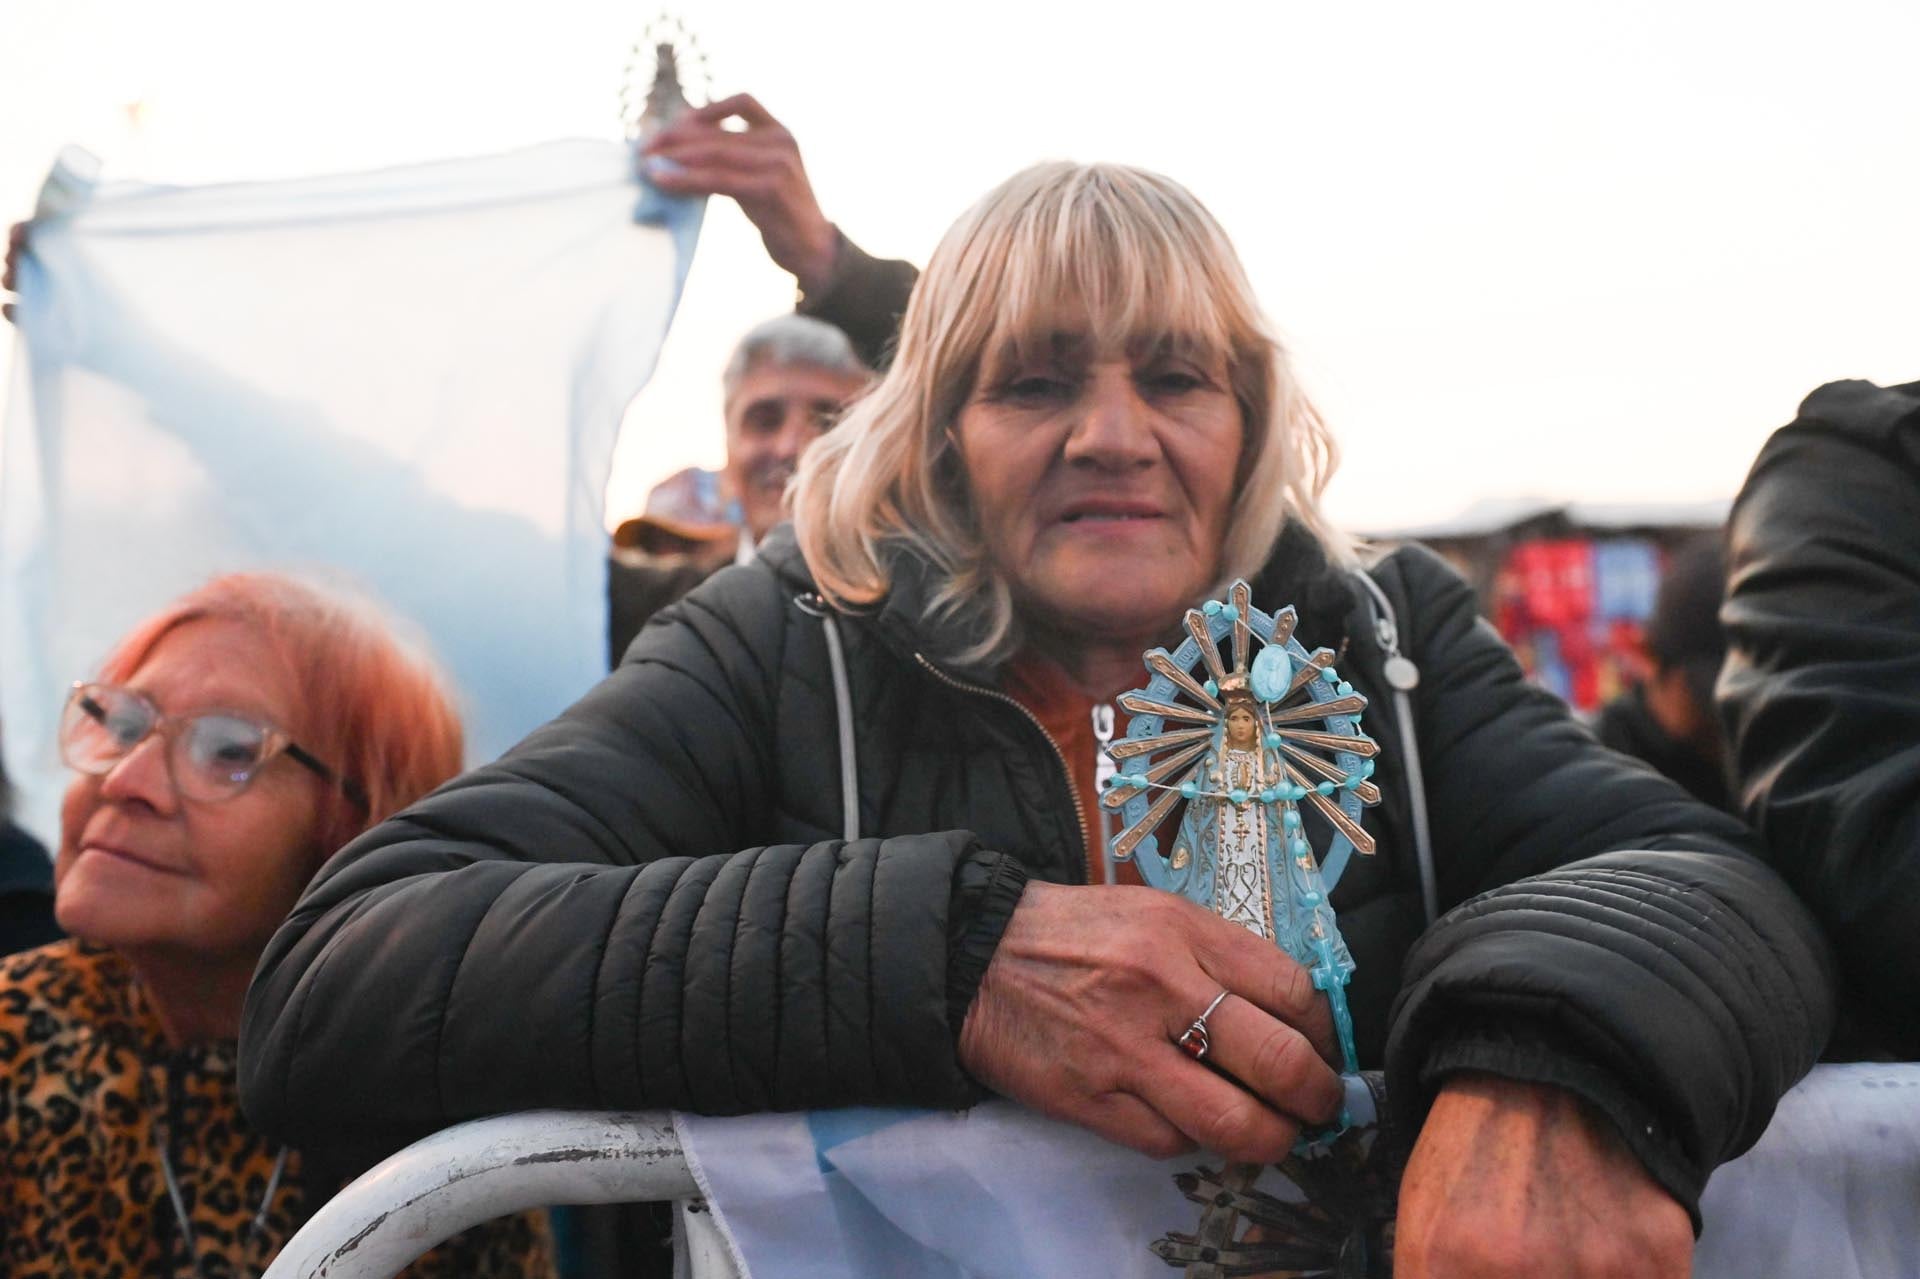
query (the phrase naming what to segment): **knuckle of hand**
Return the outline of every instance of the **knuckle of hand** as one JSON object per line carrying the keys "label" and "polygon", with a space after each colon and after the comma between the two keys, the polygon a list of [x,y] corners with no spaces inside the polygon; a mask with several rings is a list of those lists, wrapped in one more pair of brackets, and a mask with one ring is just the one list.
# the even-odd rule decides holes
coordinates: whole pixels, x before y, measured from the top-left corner
{"label": "knuckle of hand", "polygon": [[1296,1015],[1303,1015],[1310,1010],[1316,993],[1312,987],[1311,976],[1303,966],[1292,963],[1282,963],[1275,974],[1273,988],[1275,1007],[1284,1009]]}
{"label": "knuckle of hand", "polygon": [[1208,1149],[1229,1154],[1239,1154],[1246,1149],[1255,1117],[1252,1105],[1246,1101],[1234,1101],[1215,1110],[1203,1121],[1202,1131],[1194,1134]]}
{"label": "knuckle of hand", "polygon": [[1130,887],[1126,890],[1128,911],[1139,914],[1143,923],[1157,925],[1170,931],[1190,925],[1196,916],[1204,919],[1212,916],[1177,895],[1151,889],[1135,889]]}
{"label": "knuckle of hand", "polygon": [[1255,1049],[1252,1063],[1255,1081],[1268,1084],[1294,1082],[1300,1073],[1302,1054],[1306,1049],[1305,1040],[1297,1034],[1277,1026],[1264,1035]]}
{"label": "knuckle of hand", "polygon": [[1149,947],[1122,949],[1109,944],[1097,944],[1089,958],[1106,980],[1102,984],[1114,992],[1136,1001],[1163,991],[1171,998],[1170,985],[1164,959]]}
{"label": "knuckle of hand", "polygon": [[1143,1059],[1137,1055],[1122,1056],[1115,1052],[1103,1064],[1099,1077],[1091,1081],[1096,1087],[1113,1089],[1139,1096],[1151,1088],[1161,1068],[1160,1063]]}

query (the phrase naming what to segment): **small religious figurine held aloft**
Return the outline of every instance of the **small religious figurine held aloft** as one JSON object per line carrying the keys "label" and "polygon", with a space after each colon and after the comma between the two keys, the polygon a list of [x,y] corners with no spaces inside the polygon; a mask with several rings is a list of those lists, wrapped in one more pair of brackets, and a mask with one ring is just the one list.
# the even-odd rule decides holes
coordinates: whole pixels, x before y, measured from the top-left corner
{"label": "small religious figurine held aloft", "polygon": [[[1118,700],[1133,716],[1128,735],[1109,748],[1119,770],[1102,803],[1123,810],[1130,825],[1111,841],[1115,859],[1133,858],[1147,884],[1180,894],[1272,941],[1312,974],[1315,986],[1328,994],[1348,1075],[1358,1070],[1345,989],[1355,966],[1328,899],[1352,852],[1371,854],[1375,844],[1359,823],[1360,810],[1380,797],[1371,777],[1379,747],[1358,728],[1366,700],[1338,678],[1329,649],[1308,652],[1293,636],[1296,613],[1289,607],[1270,617],[1252,608],[1245,582],[1234,583],[1228,602],[1210,601],[1185,617],[1189,636],[1173,654],[1156,648],[1145,655],[1150,684]],[[1172,848],[1162,854],[1157,835],[1183,800]],[[1325,860],[1315,857],[1307,817],[1327,834]],[[1221,653],[1221,642],[1230,639],[1231,666]]]}

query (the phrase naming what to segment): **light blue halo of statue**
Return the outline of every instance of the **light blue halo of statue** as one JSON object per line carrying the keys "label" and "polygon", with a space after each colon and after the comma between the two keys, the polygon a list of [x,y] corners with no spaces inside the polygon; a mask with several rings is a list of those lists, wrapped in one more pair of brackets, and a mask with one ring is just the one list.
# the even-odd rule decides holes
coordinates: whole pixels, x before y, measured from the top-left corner
{"label": "light blue halo of statue", "polygon": [[[1328,648],[1309,650],[1293,635],[1298,616],[1291,606],[1269,615],[1253,607],[1246,582],[1234,582],[1227,601],[1211,601],[1185,614],[1186,637],[1173,653],[1159,647],[1144,654],[1149,683],[1117,699],[1132,718],[1127,735],[1108,748],[1118,771],[1101,805],[1123,813],[1124,827],[1109,843],[1113,858],[1133,861],[1146,884],[1179,894],[1278,944],[1329,997],[1347,1075],[1359,1067],[1345,989],[1355,967],[1328,900],[1354,853],[1373,854],[1375,841],[1360,823],[1362,808],[1379,802],[1379,788],[1370,780],[1379,746],[1359,728],[1367,699],[1339,680]],[[1158,836],[1178,807],[1182,810],[1171,847],[1162,850]],[[1328,846],[1317,858],[1311,840],[1317,831]]]}

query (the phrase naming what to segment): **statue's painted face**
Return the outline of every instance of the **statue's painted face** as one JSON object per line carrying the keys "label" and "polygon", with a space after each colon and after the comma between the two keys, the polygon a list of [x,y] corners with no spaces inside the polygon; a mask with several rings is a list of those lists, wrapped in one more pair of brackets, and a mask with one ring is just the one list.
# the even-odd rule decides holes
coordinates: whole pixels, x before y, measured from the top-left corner
{"label": "statue's painted face", "polygon": [[1252,747],[1256,739],[1257,727],[1257,720],[1251,709],[1243,705],[1237,705],[1228,712],[1226,723],[1228,744],[1237,749],[1247,749]]}

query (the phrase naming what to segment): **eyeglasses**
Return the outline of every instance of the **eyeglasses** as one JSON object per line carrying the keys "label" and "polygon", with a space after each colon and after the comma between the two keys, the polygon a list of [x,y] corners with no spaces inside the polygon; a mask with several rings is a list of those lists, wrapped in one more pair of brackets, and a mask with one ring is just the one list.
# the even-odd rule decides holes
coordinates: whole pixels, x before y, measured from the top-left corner
{"label": "eyeglasses", "polygon": [[89,775],[103,776],[157,730],[167,738],[169,772],[182,797],[203,802],[217,802],[238,796],[271,760],[282,753],[342,791],[348,799],[365,808],[367,801],[363,787],[351,779],[344,779],[278,729],[231,711],[210,711],[183,717],[166,716],[144,695],[121,686],[98,683],[75,683],[67,701],[59,733],[60,755],[70,767]]}

